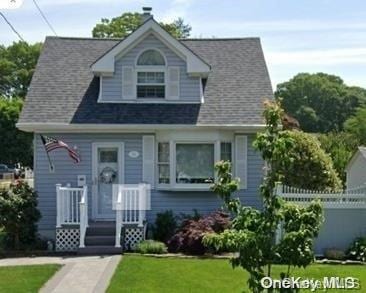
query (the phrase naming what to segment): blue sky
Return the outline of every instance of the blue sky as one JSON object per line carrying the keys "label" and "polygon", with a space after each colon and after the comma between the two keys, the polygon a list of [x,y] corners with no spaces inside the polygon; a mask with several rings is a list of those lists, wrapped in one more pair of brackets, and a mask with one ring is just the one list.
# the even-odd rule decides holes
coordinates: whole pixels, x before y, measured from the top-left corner
{"label": "blue sky", "polygon": [[[273,85],[287,80],[299,72],[326,72],[341,76],[347,84],[366,87],[366,1],[362,0],[247,0],[243,1],[185,0],[155,1],[131,0],[37,0],[40,6],[57,32],[61,36],[77,36],[90,37],[93,26],[103,17],[113,17],[129,11],[141,11],[141,6],[152,6],[155,19],[162,21],[171,21],[178,17],[182,17],[193,27],[191,37],[240,37],[257,36],[261,38],[264,51]],[[43,41],[46,35],[52,35],[52,32],[43,21],[31,0],[24,0],[22,7],[16,10],[1,10],[26,40],[30,42]],[[0,44],[8,44],[17,40],[16,36],[0,18]]]}

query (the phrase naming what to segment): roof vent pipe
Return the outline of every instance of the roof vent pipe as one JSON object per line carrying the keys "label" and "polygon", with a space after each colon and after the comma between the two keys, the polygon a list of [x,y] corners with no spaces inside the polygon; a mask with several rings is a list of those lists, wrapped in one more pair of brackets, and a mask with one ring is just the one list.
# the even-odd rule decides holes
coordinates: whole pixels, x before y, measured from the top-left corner
{"label": "roof vent pipe", "polygon": [[151,13],[152,9],[151,7],[144,7],[142,8],[143,12],[142,17],[142,21],[145,22],[150,19],[154,17],[153,16]]}

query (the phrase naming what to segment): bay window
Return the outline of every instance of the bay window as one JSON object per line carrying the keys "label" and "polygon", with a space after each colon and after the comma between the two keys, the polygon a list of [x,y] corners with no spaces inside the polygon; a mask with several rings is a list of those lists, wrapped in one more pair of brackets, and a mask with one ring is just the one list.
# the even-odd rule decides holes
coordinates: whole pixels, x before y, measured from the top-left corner
{"label": "bay window", "polygon": [[157,161],[158,185],[163,188],[184,188],[188,187],[195,188],[207,188],[215,182],[215,174],[214,165],[216,161],[223,160],[227,160],[232,161],[232,142],[227,142],[211,141],[207,142],[177,141],[170,141],[166,142],[159,142],[157,146]]}

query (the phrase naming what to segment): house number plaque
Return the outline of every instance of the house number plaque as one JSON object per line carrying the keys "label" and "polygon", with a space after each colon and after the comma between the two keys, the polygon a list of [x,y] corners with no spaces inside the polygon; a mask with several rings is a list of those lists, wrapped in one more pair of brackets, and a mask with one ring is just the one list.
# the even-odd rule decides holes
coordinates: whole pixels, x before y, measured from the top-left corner
{"label": "house number plaque", "polygon": [[134,158],[140,157],[139,156],[139,152],[137,151],[130,151],[129,153],[129,157]]}

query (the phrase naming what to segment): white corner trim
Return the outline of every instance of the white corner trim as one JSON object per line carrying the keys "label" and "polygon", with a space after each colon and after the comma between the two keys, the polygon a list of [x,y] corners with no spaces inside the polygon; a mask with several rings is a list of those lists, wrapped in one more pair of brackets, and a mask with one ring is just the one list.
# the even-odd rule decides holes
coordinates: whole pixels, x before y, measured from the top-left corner
{"label": "white corner trim", "polygon": [[98,103],[104,102],[101,100],[103,100],[102,93],[103,89],[102,87],[103,81],[103,77],[101,74],[99,77],[99,92],[97,102]]}
{"label": "white corner trim", "polygon": [[154,32],[158,35],[168,44],[173,47],[178,51],[185,57],[187,64],[187,73],[196,74],[208,74],[210,71],[210,66],[197,56],[190,50],[164,30],[160,26],[155,20],[151,19],[147,21],[135,31],[119,43],[93,64],[91,68],[94,73],[114,73],[114,67],[115,57],[125,49],[130,47],[142,37],[146,34],[150,32]]}
{"label": "white corner trim", "polygon": [[200,96],[201,104],[204,104],[204,94],[202,80],[203,82],[202,76],[199,81],[200,85]]}

